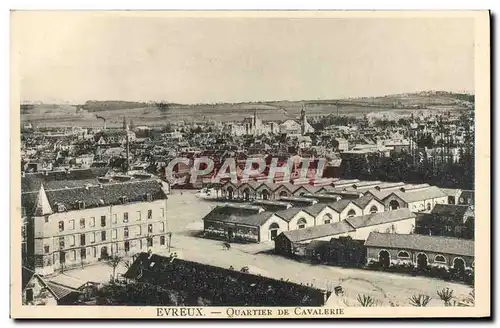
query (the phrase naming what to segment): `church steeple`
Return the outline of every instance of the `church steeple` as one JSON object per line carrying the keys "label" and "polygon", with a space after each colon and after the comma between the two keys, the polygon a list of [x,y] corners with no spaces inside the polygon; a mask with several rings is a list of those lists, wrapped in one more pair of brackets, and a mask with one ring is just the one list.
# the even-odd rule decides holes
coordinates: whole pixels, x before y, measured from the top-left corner
{"label": "church steeple", "polygon": [[41,185],[38,194],[34,214],[36,216],[41,216],[48,215],[53,213],[45,191],[42,183]]}

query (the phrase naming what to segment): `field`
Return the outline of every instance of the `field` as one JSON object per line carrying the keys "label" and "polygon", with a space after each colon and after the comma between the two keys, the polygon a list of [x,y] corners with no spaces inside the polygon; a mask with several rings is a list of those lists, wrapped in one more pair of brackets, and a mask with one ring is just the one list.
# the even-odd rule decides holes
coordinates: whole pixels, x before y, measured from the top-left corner
{"label": "field", "polygon": [[102,127],[103,123],[96,115],[106,118],[108,127],[120,127],[124,116],[133,121],[135,125],[161,126],[171,122],[181,121],[192,122],[218,121],[222,122],[233,121],[240,121],[256,112],[259,117],[266,121],[279,121],[297,118],[300,114],[301,106],[306,105],[308,117],[333,115],[361,116],[372,113],[390,112],[395,115],[413,112],[420,110],[409,107],[414,105],[435,110],[459,110],[463,107],[457,103],[457,99],[453,94],[447,95],[436,94],[432,95],[422,94],[411,94],[380,97],[336,100],[296,101],[278,101],[230,104],[211,104],[189,105],[171,104],[168,109],[160,110],[157,106],[145,103],[109,102],[90,103],[83,106],[84,110],[80,110],[77,105],[49,105],[37,104],[31,109],[23,109],[21,117],[22,122],[30,122],[37,126],[43,127],[52,126],[73,126],[77,124],[84,127]]}
{"label": "field", "polygon": [[[202,229],[202,218],[216,203],[203,201],[196,198],[193,191],[185,191],[181,194],[179,190],[173,190],[169,197],[167,213],[169,221],[169,230],[173,232],[172,241],[172,252],[176,252],[180,258],[227,268],[231,266],[237,269],[247,265],[251,273],[264,275],[277,279],[288,279],[293,282],[313,285],[320,288],[330,289],[340,284],[345,292],[345,296],[341,299],[335,296],[331,297],[331,306],[346,304],[350,306],[358,306],[356,299],[358,294],[366,294],[375,298],[381,306],[388,306],[392,305],[409,306],[408,298],[416,294],[422,293],[433,297],[428,306],[444,306],[435,291],[448,287],[454,290],[456,296],[465,296],[471,291],[470,287],[460,284],[446,282],[438,279],[419,277],[357,269],[350,269],[321,265],[313,265],[298,262],[272,254],[269,250],[273,248],[273,243],[261,244],[233,244],[232,250],[223,250],[221,242],[194,236]],[[104,282],[108,280],[112,269],[104,263],[81,270],[66,271],[65,274],[85,280],[92,276],[94,280]],[[125,273],[125,266],[118,268],[119,273]],[[168,255],[168,249],[161,254]]]}

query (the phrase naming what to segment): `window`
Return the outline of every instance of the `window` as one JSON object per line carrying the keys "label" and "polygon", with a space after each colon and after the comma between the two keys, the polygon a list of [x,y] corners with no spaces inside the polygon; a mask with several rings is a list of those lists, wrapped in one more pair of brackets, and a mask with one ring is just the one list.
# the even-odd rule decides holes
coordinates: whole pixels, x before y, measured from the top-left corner
{"label": "window", "polygon": [[84,209],[85,207],[85,203],[81,201],[78,201],[78,209]]}
{"label": "window", "polygon": [[152,210],[148,210],[147,215],[147,219],[152,219]]}
{"label": "window", "polygon": [[90,225],[91,227],[95,227],[95,217],[91,217],[90,220]]}
{"label": "window", "polygon": [[124,212],[123,215],[123,221],[124,223],[128,223],[128,212]]}
{"label": "window", "polygon": [[160,245],[165,245],[165,236],[160,236]]}
{"label": "window", "polygon": [[371,214],[376,213],[378,212],[378,211],[377,207],[374,205],[370,208],[370,213],[373,213]]}
{"label": "window", "polygon": [[165,230],[165,224],[166,223],[162,222],[160,224],[160,232],[164,232]]}
{"label": "window", "polygon": [[83,229],[84,229],[86,224],[85,223],[85,218],[81,218],[80,221],[80,228]]}
{"label": "window", "polygon": [[96,247],[92,247],[92,254],[94,258],[97,256],[97,248]]}
{"label": "window", "polygon": [[410,256],[408,252],[404,251],[400,251],[398,254],[398,257],[401,258],[409,258]]}
{"label": "window", "polygon": [[431,204],[429,203],[427,203],[427,210],[431,210]]}
{"label": "window", "polygon": [[139,240],[139,249],[142,249],[143,247],[143,240],[141,240],[143,239]]}
{"label": "window", "polygon": [[47,223],[49,222],[49,217],[47,214],[44,218],[44,222]]}
{"label": "window", "polygon": [[147,201],[152,201],[152,195],[149,193],[147,193],[146,196]]}
{"label": "window", "polygon": [[436,255],[434,260],[435,262],[446,263],[446,260],[444,256],[440,255]]}
{"label": "window", "polygon": [[125,253],[126,251],[127,253],[130,249],[130,246],[129,241],[125,241],[124,244]]}
{"label": "window", "polygon": [[306,227],[307,223],[305,219],[303,218],[302,218],[298,220],[297,224],[299,229],[302,229]]}
{"label": "window", "polygon": [[124,229],[124,238],[128,238],[129,236],[129,229],[130,228],[126,227]]}
{"label": "window", "polygon": [[148,233],[153,233],[153,225],[152,224],[148,224]]}
{"label": "window", "polygon": [[76,259],[76,252],[77,251],[73,250],[71,251],[70,252],[70,260],[73,261]]}
{"label": "window", "polygon": [[75,244],[75,237],[76,236],[73,235],[69,236],[69,240],[70,242],[69,241],[70,246],[74,246]]}
{"label": "window", "polygon": [[327,213],[323,216],[323,223],[326,224],[330,224],[332,220],[332,218],[331,214]]}
{"label": "window", "polygon": [[137,228],[138,228],[137,230],[137,234],[139,237],[142,233],[142,226],[139,225]]}
{"label": "window", "polygon": [[137,211],[136,216],[136,220],[139,221],[141,220],[141,212],[139,211]]}
{"label": "window", "polygon": [[113,229],[112,232],[112,239],[117,239],[117,229]]}
{"label": "window", "polygon": [[117,222],[117,214],[113,214],[113,223],[116,224]]}
{"label": "window", "polygon": [[80,250],[80,254],[81,260],[87,259],[86,258],[86,250],[85,248],[81,248]]}
{"label": "window", "polygon": [[90,233],[90,243],[95,243],[95,233]]}
{"label": "window", "polygon": [[81,234],[80,237],[80,244],[81,246],[85,246],[86,242],[85,234]]}
{"label": "window", "polygon": [[106,216],[101,216],[101,227],[106,227]]}
{"label": "window", "polygon": [[348,211],[347,216],[348,218],[353,217],[357,216],[356,215],[356,212],[352,209]]}
{"label": "window", "polygon": [[50,253],[50,247],[47,245],[45,245],[44,248],[44,253],[46,254]]}
{"label": "window", "polygon": [[74,230],[75,228],[75,222],[74,220],[70,220],[69,223],[69,230]]}
{"label": "window", "polygon": [[148,247],[152,247],[153,245],[153,239],[154,238],[151,237],[147,238],[147,245]]}
{"label": "window", "polygon": [[64,223],[63,221],[59,221],[59,232],[63,232],[64,230]]}
{"label": "window", "polygon": [[106,231],[101,231],[101,241],[106,241]]}
{"label": "window", "polygon": [[160,210],[160,214],[161,218],[164,218],[165,217],[164,208],[161,208]]}

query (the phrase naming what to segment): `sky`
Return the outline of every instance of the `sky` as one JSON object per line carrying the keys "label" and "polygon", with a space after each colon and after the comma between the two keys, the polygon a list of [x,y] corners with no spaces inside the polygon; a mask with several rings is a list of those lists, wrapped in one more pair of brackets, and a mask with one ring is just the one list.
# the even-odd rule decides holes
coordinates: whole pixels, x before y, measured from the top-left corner
{"label": "sky", "polygon": [[13,21],[13,46],[16,51],[22,101],[62,102],[81,103],[90,100],[164,101],[180,103],[202,103],[277,100],[306,100],[372,96],[428,90],[474,91],[474,21],[469,18],[250,18],[213,17],[195,18],[94,15],[74,13],[20,13]]}

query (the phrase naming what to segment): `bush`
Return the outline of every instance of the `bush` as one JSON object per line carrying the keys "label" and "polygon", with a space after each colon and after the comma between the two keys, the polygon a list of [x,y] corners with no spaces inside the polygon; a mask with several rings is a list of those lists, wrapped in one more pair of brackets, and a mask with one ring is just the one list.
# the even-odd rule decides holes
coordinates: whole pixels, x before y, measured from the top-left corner
{"label": "bush", "polygon": [[367,268],[375,270],[380,270],[381,268],[381,266],[379,262],[378,261],[370,260],[371,261],[367,264]]}

